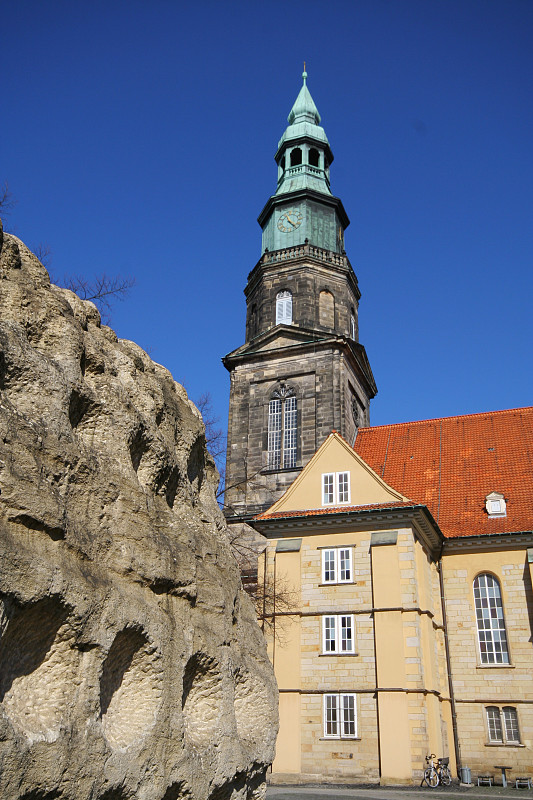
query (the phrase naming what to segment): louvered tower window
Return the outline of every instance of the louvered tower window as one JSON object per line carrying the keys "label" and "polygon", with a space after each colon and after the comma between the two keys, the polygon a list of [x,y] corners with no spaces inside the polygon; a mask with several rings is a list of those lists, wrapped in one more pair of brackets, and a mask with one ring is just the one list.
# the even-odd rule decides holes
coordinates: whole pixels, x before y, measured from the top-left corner
{"label": "louvered tower window", "polygon": [[290,291],[280,291],[276,297],[276,324],[292,324],[292,295]]}
{"label": "louvered tower window", "polygon": [[282,384],[273,394],[269,402],[268,421],[268,465],[269,469],[292,468],[296,467],[297,453],[297,400],[293,389]]}

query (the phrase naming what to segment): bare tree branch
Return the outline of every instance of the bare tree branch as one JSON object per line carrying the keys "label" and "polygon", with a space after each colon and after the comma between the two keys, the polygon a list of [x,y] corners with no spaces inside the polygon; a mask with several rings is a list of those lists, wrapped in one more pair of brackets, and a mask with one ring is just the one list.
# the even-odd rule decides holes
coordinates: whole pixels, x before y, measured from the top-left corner
{"label": "bare tree branch", "polygon": [[9,189],[8,183],[9,182],[5,181],[0,187],[0,211],[5,215],[10,213],[17,203],[17,201]]}
{"label": "bare tree branch", "polygon": [[51,262],[52,258],[52,251],[49,245],[45,243],[40,242],[32,250],[43,266],[49,269]]}
{"label": "bare tree branch", "polygon": [[83,300],[89,300],[95,303],[105,321],[109,321],[113,302],[117,300],[123,300],[128,293],[135,284],[135,278],[131,277],[113,276],[103,273],[90,280],[81,275],[73,276],[65,276],[62,282],[64,287],[74,292]]}
{"label": "bare tree branch", "polygon": [[206,443],[209,451],[215,460],[221,474],[223,471],[222,466],[226,451],[226,435],[224,430],[219,426],[220,418],[216,416],[213,410],[212,399],[209,392],[205,392],[194,402],[202,415],[205,427]]}

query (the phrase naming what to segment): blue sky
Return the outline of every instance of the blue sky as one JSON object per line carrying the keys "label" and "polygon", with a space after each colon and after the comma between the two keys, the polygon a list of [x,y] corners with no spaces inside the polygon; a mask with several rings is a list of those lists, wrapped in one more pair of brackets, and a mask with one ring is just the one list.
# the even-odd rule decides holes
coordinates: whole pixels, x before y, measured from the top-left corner
{"label": "blue sky", "polygon": [[379,390],[370,410],[373,425],[532,404],[533,186],[533,4],[530,0],[293,0],[262,2],[98,0],[92,2],[20,0],[3,5],[0,50],[2,124],[0,134],[0,182],[6,181],[19,202],[4,223],[30,246],[49,245],[54,275],[119,273],[136,277],[136,285],[127,300],[115,307],[111,323],[120,337],[136,341],[186,385],[192,399],[209,390],[221,421],[226,424],[229,380],[220,358],[244,342],[245,280],[260,256],[261,237],[256,218],[276,186],[275,150],[301,83],[302,61],[307,60],[309,86],[333,150],[332,191],[342,199],[351,221],[345,245],[361,285],[360,339],[366,348]]}

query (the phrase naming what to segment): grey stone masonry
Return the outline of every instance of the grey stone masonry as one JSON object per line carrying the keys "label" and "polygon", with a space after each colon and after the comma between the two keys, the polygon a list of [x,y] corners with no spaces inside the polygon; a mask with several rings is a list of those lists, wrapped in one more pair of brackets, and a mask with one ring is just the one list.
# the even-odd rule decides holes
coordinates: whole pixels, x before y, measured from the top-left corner
{"label": "grey stone masonry", "polygon": [[[306,245],[265,253],[249,275],[245,294],[247,302],[246,343],[222,359],[231,376],[225,499],[226,514],[229,519],[246,519],[266,509],[281,496],[332,430],[336,430],[352,444],[359,425],[369,425],[369,403],[377,390],[364,348],[358,341],[357,313],[360,294],[355,274],[346,255]],[[296,462],[291,469],[269,469],[268,448],[269,403],[274,393],[287,390],[297,401]],[[292,321],[276,325],[276,298],[279,292],[290,292],[292,296]]]}

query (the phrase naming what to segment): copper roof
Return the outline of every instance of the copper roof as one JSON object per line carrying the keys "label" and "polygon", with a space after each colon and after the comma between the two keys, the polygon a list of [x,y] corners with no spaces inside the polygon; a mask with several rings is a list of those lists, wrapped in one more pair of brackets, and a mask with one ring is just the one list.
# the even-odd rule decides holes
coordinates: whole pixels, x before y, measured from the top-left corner
{"label": "copper roof", "polygon": [[[515,409],[358,429],[354,450],[384,481],[416,503],[427,506],[445,537],[461,537],[475,535],[529,531],[533,529],[533,407]],[[494,491],[503,493],[506,503],[506,517],[489,517],[485,505],[486,496]]]}

